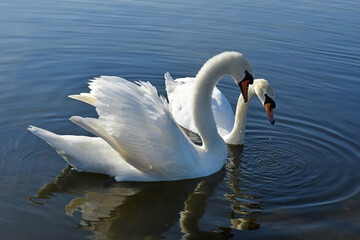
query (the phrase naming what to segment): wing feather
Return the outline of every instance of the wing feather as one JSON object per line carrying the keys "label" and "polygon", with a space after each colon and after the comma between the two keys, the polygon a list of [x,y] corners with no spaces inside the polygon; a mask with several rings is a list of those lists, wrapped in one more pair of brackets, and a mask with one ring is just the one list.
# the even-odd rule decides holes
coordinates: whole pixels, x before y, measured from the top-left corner
{"label": "wing feather", "polygon": [[81,93],[78,95],[70,95],[67,97],[77,100],[82,101],[89,104],[94,106],[96,101],[98,100],[95,97],[89,93]]}
{"label": "wing feather", "polygon": [[164,97],[159,97],[156,88],[148,82],[139,82],[133,83],[119,77],[106,76],[102,76],[93,80],[89,83],[90,93],[91,97],[86,96],[91,99],[96,99],[94,105],[99,116],[99,119],[75,117],[70,119],[80,126],[105,140],[131,165],[144,172],[152,172],[174,174],[169,169],[170,167],[174,171],[184,168],[188,169],[192,167],[196,158],[196,151],[194,145],[186,136],[176,123],[171,114],[167,103]]}

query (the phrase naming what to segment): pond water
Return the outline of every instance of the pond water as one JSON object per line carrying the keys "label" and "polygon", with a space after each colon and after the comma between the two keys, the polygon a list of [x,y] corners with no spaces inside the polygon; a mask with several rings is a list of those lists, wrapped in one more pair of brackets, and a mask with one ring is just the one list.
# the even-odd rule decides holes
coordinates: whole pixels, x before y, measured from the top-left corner
{"label": "pond water", "polygon": [[[360,29],[359,1],[336,0],[302,1],[196,1],[121,1],[77,0],[73,1],[18,0],[0,2],[0,232],[4,239],[277,239],[355,239],[360,237],[360,127],[359,123]],[[163,76],[167,70],[175,77],[194,76],[205,61],[212,56],[226,50],[241,51],[252,65],[255,78],[266,78],[276,91],[275,125],[270,125],[258,99],[251,102],[247,120],[245,148],[230,148],[227,163],[221,171],[209,177],[184,181],[148,183],[115,182],[108,176],[72,171],[58,154],[43,141],[26,130],[30,124],[61,134],[91,135],[67,120],[73,115],[97,116],[91,106],[69,99],[68,95],[87,91],[87,80],[100,75],[117,75],[132,81],[139,80],[150,81],[162,95],[166,95]],[[235,109],[239,90],[230,79],[226,79],[218,85]]]}

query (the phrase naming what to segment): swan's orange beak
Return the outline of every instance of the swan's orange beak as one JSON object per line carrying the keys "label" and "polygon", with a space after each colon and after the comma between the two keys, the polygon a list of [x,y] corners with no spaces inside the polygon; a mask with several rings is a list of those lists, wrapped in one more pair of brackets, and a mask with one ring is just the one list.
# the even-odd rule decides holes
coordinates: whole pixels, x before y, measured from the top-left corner
{"label": "swan's orange beak", "polygon": [[264,105],[266,112],[268,116],[268,118],[271,124],[275,124],[274,116],[273,113],[273,109],[277,108],[276,107],[275,101],[266,94],[265,95],[265,100]]}
{"label": "swan's orange beak", "polygon": [[272,103],[266,103],[264,104],[267,115],[269,120],[271,124],[275,124],[274,116],[273,111],[274,108]]}

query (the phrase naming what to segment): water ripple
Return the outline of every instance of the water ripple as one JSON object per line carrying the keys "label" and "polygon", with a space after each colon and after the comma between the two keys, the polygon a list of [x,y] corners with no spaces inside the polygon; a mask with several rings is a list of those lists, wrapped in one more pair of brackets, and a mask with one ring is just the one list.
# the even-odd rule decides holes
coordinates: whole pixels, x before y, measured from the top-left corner
{"label": "water ripple", "polygon": [[297,119],[282,117],[277,130],[270,130],[260,126],[261,121],[254,121],[249,132],[239,168],[241,172],[244,183],[250,186],[268,199],[269,209],[273,208],[300,207],[321,205],[341,201],[357,194],[360,190],[357,184],[359,177],[356,170],[358,164],[356,154],[356,144],[338,131],[338,129],[331,129],[324,125],[314,122],[310,122],[303,119]]}

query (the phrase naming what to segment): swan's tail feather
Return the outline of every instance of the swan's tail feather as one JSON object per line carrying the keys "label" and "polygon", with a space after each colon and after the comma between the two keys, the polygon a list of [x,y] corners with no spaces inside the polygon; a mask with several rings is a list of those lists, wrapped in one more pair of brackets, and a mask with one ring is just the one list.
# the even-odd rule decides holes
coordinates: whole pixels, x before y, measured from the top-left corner
{"label": "swan's tail feather", "polygon": [[57,143],[60,139],[60,136],[56,134],[46,130],[33,126],[30,125],[28,128],[28,130],[37,136],[42,139],[46,142],[53,147],[56,147],[56,141]]}
{"label": "swan's tail feather", "polygon": [[[74,142],[69,141],[69,136],[59,135],[56,134],[46,130],[36,127],[32,126],[28,126],[28,130],[37,136],[42,139],[47,143],[53,148],[54,148],[57,153],[73,168],[79,171],[83,171],[84,166],[85,166],[83,162],[87,158],[83,156],[79,157],[75,150],[78,145],[79,144],[73,144]],[[89,169],[84,169],[87,170]]]}
{"label": "swan's tail feather", "polygon": [[93,106],[95,106],[96,101],[97,103],[97,98],[91,94],[89,93],[82,93],[79,95],[69,95],[68,97],[73,99],[81,101],[89,104]]}
{"label": "swan's tail feather", "polygon": [[64,136],[58,135],[49,131],[33,126],[29,125],[28,130],[43,140],[56,150],[56,151],[65,161],[76,169],[77,169],[75,165],[72,163],[74,162],[72,157],[68,154],[65,153],[67,152],[63,149],[66,144],[66,140],[64,140]]}

